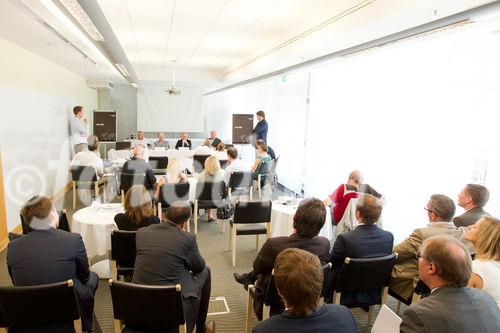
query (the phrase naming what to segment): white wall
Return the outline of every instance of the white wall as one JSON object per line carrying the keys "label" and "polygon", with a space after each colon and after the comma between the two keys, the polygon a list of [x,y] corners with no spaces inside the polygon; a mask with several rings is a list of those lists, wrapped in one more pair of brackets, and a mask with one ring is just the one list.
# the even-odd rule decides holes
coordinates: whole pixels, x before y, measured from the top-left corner
{"label": "white wall", "polygon": [[68,117],[72,115],[72,106],[77,105],[85,106],[90,124],[92,111],[97,107],[97,92],[86,86],[86,80],[70,71],[0,38],[0,102],[0,146],[2,153],[8,229],[12,229],[20,223],[18,213],[24,202],[34,195],[39,194],[51,196],[69,182],[68,168],[70,157],[69,128]]}

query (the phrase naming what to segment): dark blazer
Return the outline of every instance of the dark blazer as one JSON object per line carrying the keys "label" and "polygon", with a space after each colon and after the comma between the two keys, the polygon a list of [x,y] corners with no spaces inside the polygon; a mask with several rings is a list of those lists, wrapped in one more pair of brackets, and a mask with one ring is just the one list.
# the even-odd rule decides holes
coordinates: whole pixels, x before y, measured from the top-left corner
{"label": "dark blazer", "polygon": [[216,137],[212,142],[211,146],[216,148],[221,141],[220,139]]}
{"label": "dark blazer", "polygon": [[264,119],[262,120],[256,124],[255,128],[252,130],[252,134],[255,134],[256,137],[255,138],[256,140],[261,139],[265,141],[267,144],[267,139],[268,125],[267,121]]}
{"label": "dark blazer", "polygon": [[60,282],[73,279],[82,315],[82,323],[84,327],[89,327],[92,319],[95,289],[97,288],[98,278],[96,274],[89,271],[88,260],[85,247],[81,235],[51,228],[46,230],[34,230],[24,236],[9,243],[7,255],[7,266],[14,286],[28,286]]}
{"label": "dark blazer", "polygon": [[431,295],[415,303],[405,310],[402,316],[402,321],[400,328],[400,333],[432,333],[449,332],[472,333],[478,332],[485,333],[489,333],[500,332],[500,312],[495,302],[491,296],[482,290],[466,287],[459,288],[453,287],[441,287],[431,293]]}
{"label": "dark blazer", "polygon": [[153,215],[148,217],[144,220],[142,221],[138,224],[136,224],[130,220],[129,216],[125,213],[120,213],[116,215],[115,214],[114,220],[119,230],[134,231],[136,231],[141,228],[146,227],[153,224],[157,224],[160,223],[160,219],[157,216]]}
{"label": "dark blazer", "polygon": [[187,139],[187,143],[183,145],[182,139],[179,139],[176,144],[175,147],[175,149],[177,149],[181,147],[188,147],[191,151],[192,145],[192,144],[191,140]]}
{"label": "dark blazer", "polygon": [[140,158],[133,157],[133,158],[125,162],[122,169],[122,173],[135,174],[146,174],[146,186],[148,190],[154,189],[156,182],[156,178],[152,169],[149,163],[144,160]]}
{"label": "dark blazer", "polygon": [[332,304],[324,304],[317,309],[314,313],[308,316],[294,317],[285,312],[279,315],[273,316],[257,324],[253,329],[253,333],[273,333],[277,332],[296,333],[338,332],[349,333],[357,333],[356,323],[350,311],[344,306]]}
{"label": "dark blazer", "polygon": [[481,217],[485,215],[490,215],[480,207],[475,207],[465,212],[461,215],[453,218],[453,222],[456,227],[466,227],[470,225],[475,224]]}
{"label": "dark blazer", "polygon": [[[385,256],[392,253],[394,237],[390,232],[382,230],[375,225],[360,225],[352,231],[338,235],[333,247],[330,260],[332,264],[332,270],[333,276],[329,277],[329,283],[333,284],[336,276],[340,270],[346,257],[355,258],[369,258]],[[362,303],[376,303],[380,297],[380,291],[376,291],[352,294],[346,293],[342,294],[341,304]]]}

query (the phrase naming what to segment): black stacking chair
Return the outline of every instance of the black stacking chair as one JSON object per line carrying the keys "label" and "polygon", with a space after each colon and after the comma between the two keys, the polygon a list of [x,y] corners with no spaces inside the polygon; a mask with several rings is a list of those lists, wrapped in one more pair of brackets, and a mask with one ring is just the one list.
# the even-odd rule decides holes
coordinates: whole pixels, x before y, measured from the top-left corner
{"label": "black stacking chair", "polygon": [[261,164],[259,169],[259,173],[257,175],[257,187],[259,195],[259,198],[262,198],[261,188],[269,181],[269,177],[271,173],[274,163],[273,161],[269,161]]}
{"label": "black stacking chair", "polygon": [[127,141],[123,142],[116,142],[115,146],[115,150],[127,150],[131,149],[131,143],[130,141]]}
{"label": "black stacking chair", "polygon": [[183,310],[180,284],[167,286],[155,286],[134,284],[110,279],[109,281],[113,306],[115,332],[122,332],[123,326],[130,332],[168,332],[177,328],[179,333],[186,333],[186,327]]}
{"label": "black stacking chair", "polygon": [[147,189],[146,179],[146,175],[144,174],[135,174],[123,173],[122,171],[120,181],[120,188],[122,205],[124,202],[124,198],[126,193],[132,186],[137,185],[144,185]]}
{"label": "black stacking chair", "polygon": [[[69,222],[68,221],[66,209],[63,209],[59,214],[58,212],[59,218],[59,224],[58,229],[64,230],[65,231],[70,232]],[[19,214],[21,222],[22,230],[23,234],[27,234],[29,232],[33,230],[25,221],[23,216],[21,215],[23,214]]]}
{"label": "black stacking chair", "polygon": [[235,266],[236,260],[236,236],[241,235],[256,235],[256,249],[258,249],[259,241],[259,235],[264,234],[267,240],[270,236],[271,206],[271,201],[266,201],[264,202],[240,202],[236,203],[234,216],[232,220],[230,220],[230,229],[229,242],[232,255],[232,266]]}
{"label": "black stacking chair", "polygon": [[112,277],[116,279],[120,276],[126,277],[124,276],[132,277],[134,269],[136,254],[136,231],[113,230],[111,233],[111,253],[112,273]]}
{"label": "black stacking chair", "polygon": [[194,220],[195,234],[197,234],[198,214],[198,209],[207,209],[218,208],[221,204],[221,195],[223,192],[225,185],[225,181],[216,181],[214,182],[198,182],[196,186],[196,192],[194,204]]}
{"label": "black stacking chair", "polygon": [[[171,184],[165,184],[160,187],[158,202],[157,210],[158,216],[161,220],[162,216],[161,215],[162,211],[166,210],[173,202],[178,201],[189,201],[190,183],[186,182]],[[189,230],[189,223],[188,225],[188,232]]]}
{"label": "black stacking chair", "polygon": [[377,290],[381,290],[380,295],[380,302],[372,304],[354,304],[356,305],[344,304],[350,307],[363,306],[369,306],[368,323],[370,323],[374,304],[386,304],[389,283],[394,264],[397,258],[397,253],[393,253],[384,257],[370,258],[346,258],[338,274],[334,289],[333,300],[334,304],[341,304],[342,293],[346,292],[351,293],[363,292]]}
{"label": "black stacking chair", "polygon": [[230,196],[237,195],[249,195],[251,201],[252,201],[253,185],[253,174],[250,170],[249,172],[232,172],[230,176],[228,187]]}
{"label": "black stacking chair", "polygon": [[23,234],[13,233],[15,232],[9,232],[8,235],[9,242],[13,242],[12,241],[23,236]]}
{"label": "black stacking chair", "polygon": [[221,169],[226,169],[226,168],[228,164],[228,160],[227,159],[225,160],[219,160],[220,165]]}
{"label": "black stacking chair", "polygon": [[[87,189],[91,191],[93,188],[96,198],[99,194],[99,187],[104,185],[104,183],[99,184],[96,171],[94,167],[90,166],[72,166],[71,169],[72,180],[73,198],[73,210],[76,206],[76,190],[80,188],[81,189]],[[105,201],[105,191],[103,187],[103,196]]]}
{"label": "black stacking chair", "polygon": [[63,332],[82,332],[81,322],[77,300],[72,279],[64,282],[34,286],[13,287],[9,286],[0,287],[0,326],[12,331],[26,329],[36,330],[38,327],[41,331],[48,332],[52,331]]}
{"label": "black stacking chair", "polygon": [[193,158],[193,166],[194,172],[199,173],[203,172],[204,168],[204,164],[207,158],[211,156],[212,155],[194,155]]}
{"label": "black stacking chair", "polygon": [[430,289],[423,281],[419,279],[412,293],[408,299],[405,299],[391,289],[388,290],[388,294],[398,300],[397,311],[398,315],[400,311],[401,302],[409,306],[419,300],[423,297],[425,297],[429,295],[431,290]]}
{"label": "black stacking chair", "polygon": [[22,229],[22,233],[25,234],[26,234],[34,229],[31,229],[27,223],[26,223],[22,214],[19,214],[21,222]]}
{"label": "black stacking chair", "polygon": [[155,175],[166,175],[166,171],[168,164],[168,157],[166,156],[152,156],[150,157],[149,158],[149,163]]}

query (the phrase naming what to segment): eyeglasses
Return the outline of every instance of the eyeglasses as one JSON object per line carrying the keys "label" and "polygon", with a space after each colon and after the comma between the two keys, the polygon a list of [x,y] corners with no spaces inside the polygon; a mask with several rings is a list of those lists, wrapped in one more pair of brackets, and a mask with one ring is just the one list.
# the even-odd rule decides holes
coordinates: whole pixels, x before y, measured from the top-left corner
{"label": "eyeglasses", "polygon": [[421,258],[429,262],[433,262],[432,261],[422,256],[420,251],[418,251],[415,253],[415,257],[418,261]]}
{"label": "eyeglasses", "polygon": [[429,212],[433,213],[437,215],[437,213],[433,210],[426,208],[428,207],[423,207],[423,209]]}

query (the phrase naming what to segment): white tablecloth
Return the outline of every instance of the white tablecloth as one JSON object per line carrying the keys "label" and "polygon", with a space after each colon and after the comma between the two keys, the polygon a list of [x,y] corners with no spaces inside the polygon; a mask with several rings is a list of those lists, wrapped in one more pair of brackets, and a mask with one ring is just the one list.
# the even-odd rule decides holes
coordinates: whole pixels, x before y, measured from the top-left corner
{"label": "white tablecloth", "polygon": [[[293,230],[293,217],[297,209],[297,205],[283,205],[276,200],[272,202],[271,221],[271,237],[284,236],[288,236],[292,234]],[[325,207],[326,211],[326,216],[325,223],[322,229],[320,230],[319,235],[324,237],[331,241],[333,236],[332,228],[331,215],[330,210]]]}
{"label": "white tablecloth", "polygon": [[114,216],[119,213],[123,212],[123,208],[121,204],[103,204],[100,209],[91,206],[79,210],[73,214],[72,223],[72,232],[81,234],[88,256],[93,257],[99,255],[106,255],[111,248],[111,240],[110,235],[112,230],[116,230],[118,229],[114,221]]}

